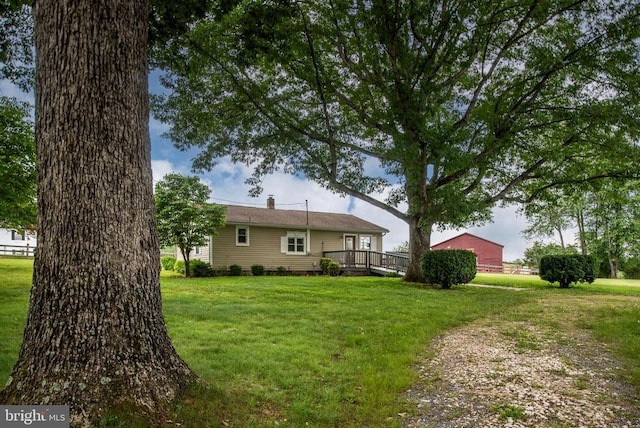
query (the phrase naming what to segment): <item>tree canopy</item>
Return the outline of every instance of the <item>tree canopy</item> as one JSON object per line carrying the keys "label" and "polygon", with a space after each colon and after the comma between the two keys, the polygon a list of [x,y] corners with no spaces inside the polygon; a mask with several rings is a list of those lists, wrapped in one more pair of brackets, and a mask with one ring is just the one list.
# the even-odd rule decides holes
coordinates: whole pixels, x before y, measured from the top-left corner
{"label": "tree canopy", "polygon": [[185,276],[190,277],[190,254],[197,247],[206,245],[210,236],[215,235],[218,229],[225,225],[226,211],[225,207],[207,202],[211,190],[196,177],[188,177],[178,174],[168,174],[155,185],[155,201],[158,229],[161,246],[178,246],[185,261]]}
{"label": "tree canopy", "polygon": [[28,118],[29,111],[27,106],[5,97],[0,97],[0,184],[0,226],[7,228],[30,228],[35,227],[36,221],[36,159],[33,125]]}
{"label": "tree canopy", "polygon": [[420,279],[419,254],[428,247],[433,227],[462,226],[485,221],[496,202],[530,201],[544,188],[587,182],[605,176],[637,175],[638,99],[638,5],[631,2],[589,0],[438,2],[425,1],[403,2],[324,0],[309,2],[241,2],[195,23],[187,34],[167,47],[161,60],[167,71],[163,83],[171,92],[155,100],[155,116],[172,125],[169,134],[178,147],[202,147],[201,155],[194,162],[195,169],[212,167],[221,156],[255,167],[250,183],[258,193],[262,177],[278,169],[299,173],[336,192],[355,196],[393,214],[409,223],[411,258],[407,279]]}

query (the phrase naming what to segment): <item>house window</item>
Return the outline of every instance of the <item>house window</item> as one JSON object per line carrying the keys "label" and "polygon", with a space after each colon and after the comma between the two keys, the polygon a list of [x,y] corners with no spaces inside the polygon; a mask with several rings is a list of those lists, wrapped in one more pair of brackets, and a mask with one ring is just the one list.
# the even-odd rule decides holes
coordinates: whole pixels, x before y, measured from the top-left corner
{"label": "house window", "polygon": [[201,248],[199,247],[195,247],[194,251],[195,255],[200,255],[201,253]]}
{"label": "house window", "polygon": [[371,241],[371,236],[360,236],[360,244],[359,248],[362,250],[372,250],[371,245],[372,239]]}
{"label": "house window", "polygon": [[288,237],[288,252],[291,253],[304,253],[305,251],[304,238],[294,238],[290,237],[289,239]]}
{"label": "house window", "polygon": [[307,242],[306,234],[303,232],[287,232],[287,235],[282,237],[282,245],[281,252],[292,255],[303,255],[307,253],[306,246]]}
{"label": "house window", "polygon": [[25,235],[23,234],[18,233],[16,230],[11,230],[11,239],[14,240],[25,240]]}
{"label": "house window", "polygon": [[245,226],[236,226],[236,245],[239,246],[249,246],[249,228]]}

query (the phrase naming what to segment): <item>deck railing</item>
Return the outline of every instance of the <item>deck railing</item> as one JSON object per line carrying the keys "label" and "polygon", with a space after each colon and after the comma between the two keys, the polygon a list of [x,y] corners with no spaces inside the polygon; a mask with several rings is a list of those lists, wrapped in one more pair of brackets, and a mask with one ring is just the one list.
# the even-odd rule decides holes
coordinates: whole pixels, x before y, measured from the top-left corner
{"label": "deck railing", "polygon": [[386,253],[374,251],[360,250],[344,250],[342,251],[328,251],[323,253],[324,257],[330,258],[336,262],[340,263],[344,268],[379,268],[400,273],[405,273],[408,265],[408,255],[397,253]]}
{"label": "deck railing", "polygon": [[[371,269],[379,268],[388,271],[394,271],[401,274],[406,273],[409,259],[408,254],[400,253],[385,253],[373,251],[361,250],[344,250],[342,251],[327,251],[323,253],[323,256],[331,259],[341,264],[343,268],[352,269],[362,268]],[[477,272],[502,273],[506,273],[534,275],[539,274],[537,269],[520,266],[507,269],[499,265],[477,264]]]}

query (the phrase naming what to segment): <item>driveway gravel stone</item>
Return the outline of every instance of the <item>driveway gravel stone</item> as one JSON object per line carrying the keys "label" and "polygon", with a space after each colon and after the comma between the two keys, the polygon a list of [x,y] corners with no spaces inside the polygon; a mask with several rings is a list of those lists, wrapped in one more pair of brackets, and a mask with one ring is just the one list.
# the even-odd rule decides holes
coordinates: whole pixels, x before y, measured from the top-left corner
{"label": "driveway gravel stone", "polygon": [[504,321],[489,323],[485,320],[458,329],[436,340],[429,354],[417,368],[420,380],[406,392],[406,397],[415,404],[415,413],[399,415],[405,428],[430,427],[436,428],[481,427],[625,428],[640,427],[640,405],[634,388],[620,381],[620,364],[603,344],[592,339],[588,332],[576,331],[569,333],[530,322]]}

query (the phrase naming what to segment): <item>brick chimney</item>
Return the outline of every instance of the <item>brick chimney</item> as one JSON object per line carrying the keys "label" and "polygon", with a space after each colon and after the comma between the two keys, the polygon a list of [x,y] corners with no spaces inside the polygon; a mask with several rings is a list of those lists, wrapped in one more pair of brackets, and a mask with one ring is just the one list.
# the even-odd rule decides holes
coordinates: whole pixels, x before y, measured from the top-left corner
{"label": "brick chimney", "polygon": [[275,209],[275,200],[273,197],[273,195],[269,195],[267,201],[267,208],[270,209]]}

